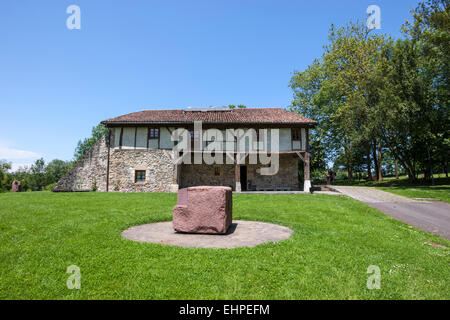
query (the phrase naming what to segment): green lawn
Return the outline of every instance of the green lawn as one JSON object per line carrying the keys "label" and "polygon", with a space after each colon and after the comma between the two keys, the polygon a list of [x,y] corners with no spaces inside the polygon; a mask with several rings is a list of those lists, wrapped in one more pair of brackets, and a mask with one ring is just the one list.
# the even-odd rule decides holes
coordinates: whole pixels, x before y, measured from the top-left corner
{"label": "green lawn", "polygon": [[[135,242],[121,238],[121,232],[130,226],[171,219],[171,210],[176,201],[176,194],[70,193],[37,193],[0,194],[0,299],[256,299],[450,299],[450,249],[432,246],[427,243],[434,242],[450,247],[450,241],[424,232],[397,221],[359,202],[347,197],[303,194],[265,195],[238,194],[233,197],[234,219],[256,220],[276,223],[290,227],[295,231],[290,239],[274,244],[265,244],[254,248],[216,249],[182,248]],[[81,267],[81,290],[69,290],[66,286],[66,270],[71,264]],[[366,289],[367,267],[375,264],[381,268],[381,290]]]}
{"label": "green lawn", "polygon": [[412,186],[406,187],[408,186],[390,187],[377,187],[378,189],[411,198],[431,198],[438,199],[450,203],[450,185],[441,185],[437,186]]}
{"label": "green lawn", "polygon": [[356,180],[351,182],[347,180],[338,180],[333,183],[333,185],[347,185],[358,186],[375,187],[381,190],[411,198],[433,198],[450,203],[450,179],[442,175],[436,175],[435,180],[435,185],[431,186],[429,181],[421,179],[414,182],[412,182],[404,176],[397,180],[392,177],[385,178],[383,181],[372,181]]}

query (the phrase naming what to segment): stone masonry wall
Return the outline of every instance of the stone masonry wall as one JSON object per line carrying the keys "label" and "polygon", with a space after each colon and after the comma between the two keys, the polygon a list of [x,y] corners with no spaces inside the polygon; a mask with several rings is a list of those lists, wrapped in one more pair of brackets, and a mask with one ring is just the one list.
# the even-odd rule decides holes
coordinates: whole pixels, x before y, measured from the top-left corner
{"label": "stone masonry wall", "polygon": [[257,170],[264,166],[256,164],[257,165],[247,165],[247,180],[250,181],[253,187],[265,188],[278,187],[289,187],[293,190],[299,190],[298,169],[298,165],[299,157],[295,154],[281,154],[279,157],[279,170],[277,174],[273,175],[262,175],[258,173],[257,174]]}
{"label": "stone masonry wall", "polygon": [[106,177],[107,167],[108,149],[107,140],[104,136],[83,156],[67,174],[60,179],[53,189],[56,192],[81,191],[90,191],[96,189],[99,191],[106,191]]}
{"label": "stone masonry wall", "polygon": [[[139,150],[123,150],[111,148],[110,153],[109,180],[109,191],[132,192],[168,192],[174,177],[174,166],[171,159],[171,151],[163,150],[149,150],[145,149]],[[107,139],[104,137],[96,143],[54,187],[52,191],[59,192],[82,191],[90,191],[94,190],[105,192],[107,175],[108,149]],[[145,182],[135,182],[135,170],[146,170],[146,175]]]}
{"label": "stone masonry wall", "polygon": [[[182,164],[181,167],[181,179],[180,188],[183,188],[191,186],[200,186],[204,185],[221,186],[230,186],[234,191],[235,187],[235,165],[224,164],[220,165],[194,164]],[[215,175],[215,168],[218,168],[219,172],[218,176]]]}
{"label": "stone masonry wall", "polygon": [[[183,164],[181,167],[181,182],[180,189],[191,186],[210,185],[230,186],[234,191],[235,187],[235,165],[230,165],[224,164],[220,165],[196,164]],[[298,169],[298,163],[299,159],[296,154],[281,154],[279,160],[280,167],[277,174],[271,176],[267,175],[261,175],[256,171],[265,165],[257,164],[253,165],[247,164],[247,181],[251,181],[252,187],[266,188],[285,187],[289,187],[293,190],[299,190]],[[215,168],[219,166],[219,175],[215,176]]]}
{"label": "stone masonry wall", "polygon": [[[164,150],[141,149],[129,150],[111,149],[110,158],[109,191],[132,192],[169,192],[170,185],[174,183],[174,165],[171,156],[172,151]],[[145,182],[135,182],[135,170],[146,170],[146,175]]]}

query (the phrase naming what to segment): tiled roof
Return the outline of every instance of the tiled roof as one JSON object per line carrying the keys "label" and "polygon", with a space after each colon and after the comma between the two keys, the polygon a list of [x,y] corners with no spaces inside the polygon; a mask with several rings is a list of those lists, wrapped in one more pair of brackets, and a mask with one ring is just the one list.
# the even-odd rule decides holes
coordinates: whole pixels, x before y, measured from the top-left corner
{"label": "tiled roof", "polygon": [[106,125],[131,124],[150,124],[154,123],[175,124],[191,124],[195,121],[202,121],[203,123],[224,124],[299,124],[314,125],[318,122],[295,113],[279,108],[238,108],[234,109],[217,111],[201,111],[179,110],[175,109],[169,110],[146,110],[132,113],[102,121]]}

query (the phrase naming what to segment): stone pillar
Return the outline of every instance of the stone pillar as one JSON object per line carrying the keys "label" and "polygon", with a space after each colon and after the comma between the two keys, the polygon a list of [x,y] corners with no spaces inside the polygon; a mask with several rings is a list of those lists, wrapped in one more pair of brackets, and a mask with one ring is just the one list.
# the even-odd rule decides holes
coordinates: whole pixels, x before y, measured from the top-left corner
{"label": "stone pillar", "polygon": [[240,175],[240,167],[237,163],[235,166],[235,191],[237,192],[241,192],[241,188]]}
{"label": "stone pillar", "polygon": [[169,190],[169,192],[178,192],[180,183],[181,171],[181,164],[174,164],[173,181],[172,185],[170,185]]}

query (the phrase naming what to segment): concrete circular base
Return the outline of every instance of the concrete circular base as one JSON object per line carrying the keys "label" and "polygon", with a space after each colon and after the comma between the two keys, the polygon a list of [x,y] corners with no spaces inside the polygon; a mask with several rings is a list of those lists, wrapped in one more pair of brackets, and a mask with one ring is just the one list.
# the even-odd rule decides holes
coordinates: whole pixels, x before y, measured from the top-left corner
{"label": "concrete circular base", "polygon": [[253,247],[263,243],[272,242],[277,242],[289,238],[293,231],[286,227],[268,223],[252,221],[234,220],[227,233],[223,235],[199,234],[188,234],[175,232],[172,226],[172,222],[160,222],[131,227],[121,233],[124,238],[136,241],[184,247],[209,248],[224,248],[247,247]]}

